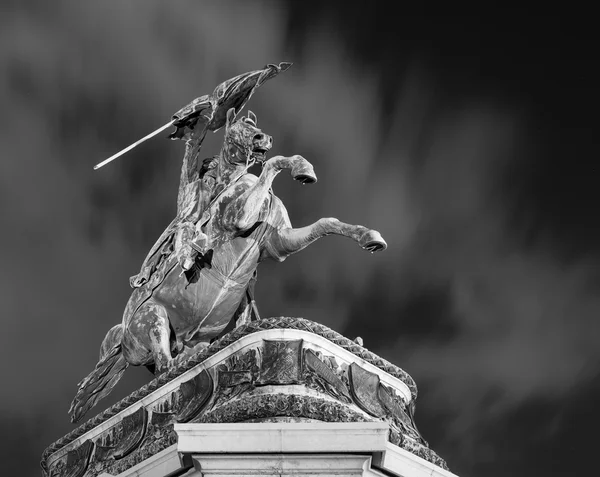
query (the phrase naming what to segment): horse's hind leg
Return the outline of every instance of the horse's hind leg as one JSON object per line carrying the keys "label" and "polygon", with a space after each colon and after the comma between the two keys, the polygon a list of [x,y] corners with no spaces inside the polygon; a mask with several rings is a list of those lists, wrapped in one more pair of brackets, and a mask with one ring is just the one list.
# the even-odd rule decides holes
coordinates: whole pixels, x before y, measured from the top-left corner
{"label": "horse's hind leg", "polygon": [[151,299],[140,307],[126,325],[123,338],[123,352],[128,362],[135,365],[154,366],[155,374],[160,374],[168,369],[173,359],[171,353],[171,333],[168,316],[165,308]]}
{"label": "horse's hind leg", "polygon": [[387,244],[378,231],[372,230],[360,225],[353,225],[344,223],[334,218],[323,218],[308,226],[300,228],[282,228],[270,238],[270,244],[280,257],[285,257],[301,250],[320,238],[332,234],[346,236],[356,241],[363,249],[373,252],[385,250],[387,248]]}

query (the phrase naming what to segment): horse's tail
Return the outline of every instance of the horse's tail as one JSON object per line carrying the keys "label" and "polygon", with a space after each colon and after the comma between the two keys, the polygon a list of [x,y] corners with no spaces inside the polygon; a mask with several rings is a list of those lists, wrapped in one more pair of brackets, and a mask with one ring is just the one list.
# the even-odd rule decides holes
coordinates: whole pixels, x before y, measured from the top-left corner
{"label": "horse's tail", "polygon": [[108,395],[120,379],[128,365],[121,351],[121,342],[123,335],[123,326],[119,324],[110,329],[105,338],[102,344],[100,354],[100,359],[95,368],[91,373],[78,384],[79,388],[72,402],[68,412],[71,416],[71,422],[76,422],[101,399]]}

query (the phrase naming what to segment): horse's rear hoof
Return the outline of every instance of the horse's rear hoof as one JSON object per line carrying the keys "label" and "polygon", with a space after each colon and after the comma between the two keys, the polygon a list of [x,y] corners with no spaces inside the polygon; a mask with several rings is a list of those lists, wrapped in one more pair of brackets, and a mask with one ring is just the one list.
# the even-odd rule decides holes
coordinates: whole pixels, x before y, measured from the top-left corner
{"label": "horse's rear hoof", "polygon": [[304,184],[309,184],[317,182],[317,178],[312,166],[313,165],[307,164],[302,164],[298,167],[294,167],[291,172],[293,179],[298,181]]}
{"label": "horse's rear hoof", "polygon": [[370,230],[363,234],[363,235],[359,241],[359,245],[364,249],[372,253],[385,250],[387,248],[387,244],[383,238],[380,233],[374,230]]}

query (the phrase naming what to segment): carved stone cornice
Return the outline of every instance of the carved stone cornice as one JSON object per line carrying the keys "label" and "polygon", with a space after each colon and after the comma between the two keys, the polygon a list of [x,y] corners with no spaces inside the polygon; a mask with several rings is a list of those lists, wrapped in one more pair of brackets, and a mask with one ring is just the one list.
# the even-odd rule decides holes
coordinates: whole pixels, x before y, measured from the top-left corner
{"label": "carved stone cornice", "polygon": [[390,426],[388,441],[443,468],[447,468],[445,462],[431,450],[416,428],[413,417],[414,405],[417,392],[415,383],[407,373],[350,340],[322,325],[298,318],[272,318],[249,323],[229,333],[202,352],[178,364],[172,371],[159,377],[56,442],[45,451],[42,458],[42,467],[48,475],[70,475],[94,477],[105,472],[115,475],[126,470],[175,443],[177,438],[173,430],[174,423],[225,423],[287,420],[333,422],[357,422],[384,421]]}

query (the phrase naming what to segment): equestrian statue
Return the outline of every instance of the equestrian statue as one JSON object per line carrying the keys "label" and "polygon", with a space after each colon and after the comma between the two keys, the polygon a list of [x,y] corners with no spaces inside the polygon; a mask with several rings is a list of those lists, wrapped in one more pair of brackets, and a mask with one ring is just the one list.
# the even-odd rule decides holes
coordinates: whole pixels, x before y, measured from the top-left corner
{"label": "equestrian statue", "polygon": [[[92,407],[112,390],[128,366],[145,366],[158,375],[172,368],[175,358],[181,359],[200,351],[221,334],[232,320],[239,325],[258,318],[254,289],[258,264],[268,258],[281,261],[324,236],[334,234],[352,238],[362,248],[372,252],[383,250],[388,246],[379,233],[362,226],[346,224],[334,218],[322,218],[303,228],[292,227],[284,205],[270,188],[274,179],[282,170],[289,170],[293,178],[303,183],[312,183],[317,181],[312,165],[300,155],[266,157],[273,144],[272,138],[259,129],[256,115],[249,111],[245,117],[238,117],[247,100],[261,84],[288,68],[291,63],[282,63],[237,76],[219,85],[212,94],[198,98],[175,114],[170,124],[177,128],[169,137],[184,140],[186,145],[177,202],[177,215],[152,248],[143,263],[140,273],[130,279],[133,291],[124,311],[122,322],[109,330],[101,345],[99,362],[91,373],[78,384],[79,388],[69,410],[72,422],[76,422]],[[201,161],[198,154],[207,131],[216,131],[225,126],[223,145],[218,155]],[[255,164],[263,165],[258,177],[248,170]]]}

